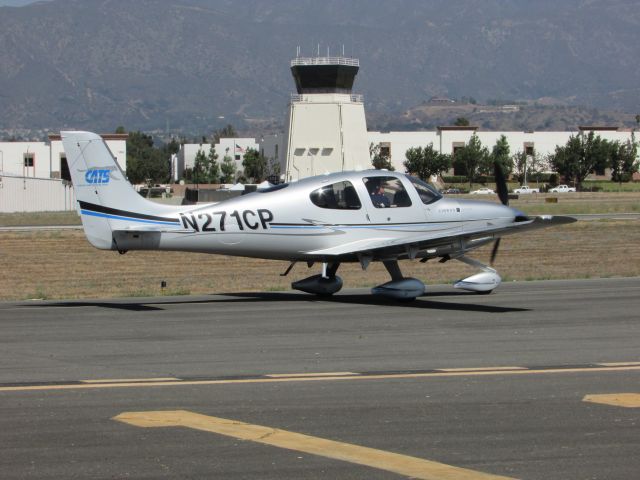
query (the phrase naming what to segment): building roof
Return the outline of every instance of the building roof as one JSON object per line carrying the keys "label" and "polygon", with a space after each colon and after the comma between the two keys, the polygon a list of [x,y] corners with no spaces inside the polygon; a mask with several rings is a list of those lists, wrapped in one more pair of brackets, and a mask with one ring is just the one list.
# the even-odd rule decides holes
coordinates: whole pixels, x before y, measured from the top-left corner
{"label": "building roof", "polygon": [[452,125],[450,126],[438,126],[437,129],[441,131],[475,131],[479,129],[479,127],[477,126],[458,126]]}
{"label": "building roof", "polygon": [[[100,134],[100,136],[105,140],[122,140],[127,141],[129,134],[127,133],[121,134],[112,133]],[[61,135],[59,134],[48,134],[49,141],[61,141]]]}
{"label": "building roof", "polygon": [[614,126],[578,126],[579,131],[618,131],[620,127]]}

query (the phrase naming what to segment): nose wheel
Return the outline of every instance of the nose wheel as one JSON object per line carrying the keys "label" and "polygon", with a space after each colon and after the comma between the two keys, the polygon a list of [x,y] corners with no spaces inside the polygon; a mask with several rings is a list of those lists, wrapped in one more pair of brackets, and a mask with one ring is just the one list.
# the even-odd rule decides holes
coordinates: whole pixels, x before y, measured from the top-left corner
{"label": "nose wheel", "polygon": [[458,281],[454,283],[454,288],[456,288],[474,292],[480,294],[490,294],[493,290],[499,286],[501,282],[501,278],[496,270],[474,259],[473,259],[463,255],[455,259],[468,265],[479,268],[481,271],[464,279]]}

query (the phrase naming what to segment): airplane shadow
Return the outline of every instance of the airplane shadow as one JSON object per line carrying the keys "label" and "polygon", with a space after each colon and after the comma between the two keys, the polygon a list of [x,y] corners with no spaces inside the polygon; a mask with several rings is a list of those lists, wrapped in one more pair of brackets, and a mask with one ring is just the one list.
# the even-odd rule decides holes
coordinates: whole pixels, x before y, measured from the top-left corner
{"label": "airplane shadow", "polygon": [[164,311],[163,306],[176,305],[229,303],[264,302],[295,302],[309,305],[320,302],[374,306],[389,306],[416,309],[459,311],[489,313],[506,313],[531,311],[527,308],[509,307],[463,302],[439,301],[433,299],[441,297],[446,298],[456,297],[463,298],[476,297],[476,293],[462,292],[431,292],[412,301],[396,301],[375,296],[368,293],[356,294],[347,293],[330,296],[318,296],[307,294],[283,292],[239,292],[237,293],[211,294],[211,298],[172,297],[168,298],[159,297],[151,299],[143,298],[133,301],[129,300],[124,302],[116,300],[110,301],[99,300],[95,301],[72,301],[49,302],[37,305],[44,308],[59,307],[96,307],[140,312],[151,311]]}
{"label": "airplane shadow", "polygon": [[464,292],[454,292],[450,293],[438,292],[430,293],[411,301],[398,301],[375,296],[368,293],[358,294],[339,294],[327,297],[289,293],[271,292],[267,293],[240,293],[232,294],[233,297],[241,297],[243,301],[249,300],[264,301],[283,301],[316,302],[320,301],[336,303],[376,306],[390,306],[417,309],[468,311],[495,313],[504,313],[530,311],[529,309],[516,307],[504,307],[471,303],[452,302],[431,300],[430,298],[443,297],[476,297],[477,294]]}
{"label": "airplane shadow", "polygon": [[157,304],[157,302],[148,302],[141,298],[139,302],[131,302],[133,301],[117,303],[117,301],[110,302],[108,301],[93,301],[89,300],[83,301],[76,301],[72,300],[66,301],[56,301],[38,304],[32,304],[24,305],[30,308],[38,307],[41,308],[51,308],[62,307],[66,308],[77,307],[96,307],[139,312],[152,311],[164,311],[165,309],[161,307],[151,306]]}

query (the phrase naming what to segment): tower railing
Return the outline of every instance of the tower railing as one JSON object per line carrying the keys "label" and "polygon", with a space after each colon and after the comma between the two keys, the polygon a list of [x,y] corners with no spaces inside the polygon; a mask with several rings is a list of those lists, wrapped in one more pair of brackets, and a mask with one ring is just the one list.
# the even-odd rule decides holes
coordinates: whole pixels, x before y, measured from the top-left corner
{"label": "tower railing", "polygon": [[354,58],[338,57],[298,57],[291,60],[291,66],[320,65],[339,65],[354,66],[359,67],[359,59]]}
{"label": "tower railing", "polygon": [[[309,96],[314,94],[293,94],[292,92],[290,102],[300,102],[311,101],[311,99],[305,97]],[[358,103],[363,103],[363,94],[335,94],[340,95],[348,96],[351,102]]]}

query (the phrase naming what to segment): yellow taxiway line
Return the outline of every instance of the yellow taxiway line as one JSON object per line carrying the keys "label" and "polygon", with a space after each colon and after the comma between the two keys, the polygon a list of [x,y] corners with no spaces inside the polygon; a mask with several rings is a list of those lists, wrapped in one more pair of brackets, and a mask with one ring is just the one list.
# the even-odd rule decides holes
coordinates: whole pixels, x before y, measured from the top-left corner
{"label": "yellow taxiway line", "polygon": [[485,371],[492,372],[508,371],[519,370],[528,370],[527,368],[523,367],[507,366],[502,367],[485,367],[463,368],[453,368],[439,369],[439,371],[446,372],[487,372]]}
{"label": "yellow taxiway line", "polygon": [[640,393],[615,393],[613,394],[600,394],[586,395],[583,399],[584,402],[594,403],[627,408],[640,408]]}
{"label": "yellow taxiway line", "polygon": [[607,363],[600,363],[600,365],[605,366],[636,366],[640,365],[640,362],[609,362]]}
{"label": "yellow taxiway line", "polygon": [[138,388],[210,385],[247,384],[285,382],[354,381],[435,378],[473,376],[538,375],[572,373],[621,372],[622,371],[640,371],[640,364],[631,364],[618,366],[601,366],[533,368],[519,367],[494,367],[489,370],[482,368],[454,369],[450,370],[442,369],[425,372],[357,373],[339,372],[312,375],[291,373],[286,375],[280,374],[246,378],[188,379],[177,379],[168,381],[148,379],[133,379],[120,382],[106,381],[86,381],[64,384],[31,384],[0,386],[0,392],[50,391],[116,388]]}
{"label": "yellow taxiway line", "polygon": [[305,373],[273,374],[268,374],[264,377],[275,378],[290,378],[313,377],[341,376],[350,376],[359,375],[358,373],[350,372],[329,372],[325,373]]}
{"label": "yellow taxiway line", "polygon": [[353,463],[391,472],[413,478],[425,480],[514,480],[509,477],[499,476],[457,467],[433,461],[361,446],[340,442],[269,427],[251,424],[233,420],[208,416],[187,411],[172,411],[126,412],[114,417],[114,420],[140,427],[184,427],[218,434],[243,440]]}
{"label": "yellow taxiway line", "polygon": [[83,380],[79,381],[82,383],[89,384],[104,384],[123,383],[138,382],[142,383],[149,382],[159,382],[180,381],[180,379],[175,377],[155,377],[153,378],[141,378],[119,379],[103,379]]}

